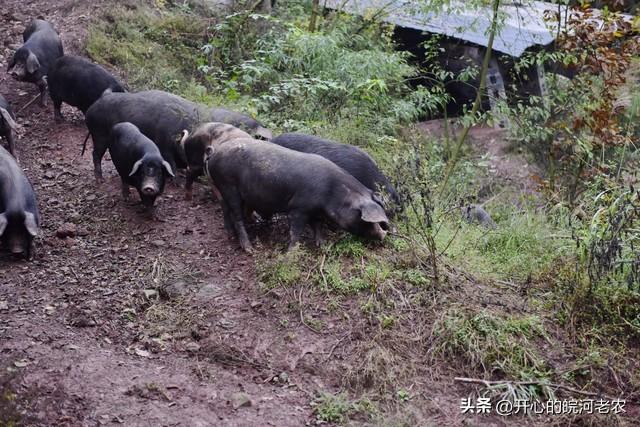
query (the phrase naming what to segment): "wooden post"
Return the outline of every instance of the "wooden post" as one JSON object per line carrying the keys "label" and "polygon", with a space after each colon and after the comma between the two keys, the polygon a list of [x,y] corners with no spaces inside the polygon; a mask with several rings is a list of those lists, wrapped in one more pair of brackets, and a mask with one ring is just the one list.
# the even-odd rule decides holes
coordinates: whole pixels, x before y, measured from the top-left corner
{"label": "wooden post", "polygon": [[311,32],[315,32],[316,30],[316,23],[319,11],[319,0],[312,0],[312,8],[310,20],[309,25],[309,31]]}

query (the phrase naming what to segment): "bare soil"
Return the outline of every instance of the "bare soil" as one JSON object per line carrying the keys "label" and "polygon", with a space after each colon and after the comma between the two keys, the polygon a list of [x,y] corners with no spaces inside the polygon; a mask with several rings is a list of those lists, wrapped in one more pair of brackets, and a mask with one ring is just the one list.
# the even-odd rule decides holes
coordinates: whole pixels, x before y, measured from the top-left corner
{"label": "bare soil", "polygon": [[[470,145],[477,161],[486,162],[489,174],[487,184],[497,184],[510,187],[525,194],[537,194],[543,171],[522,153],[515,148],[508,139],[507,129],[485,126],[475,126],[470,129],[466,143]],[[442,138],[446,135],[444,120],[440,119],[420,123],[418,127],[422,133],[435,137]],[[455,144],[462,129],[454,127],[453,119],[449,128],[451,144]]]}
{"label": "bare soil", "polygon": [[[35,104],[17,114],[22,130],[18,145],[21,163],[36,190],[42,218],[42,233],[36,242],[37,252],[35,262],[15,261],[4,255],[0,259],[0,365],[7,376],[6,367],[18,371],[11,383],[26,425],[105,425],[160,426],[251,425],[298,426],[312,419],[310,403],[315,390],[338,386],[335,377],[323,375],[322,361],[337,338],[313,333],[274,302],[274,294],[264,295],[256,281],[253,263],[224,232],[220,208],[201,186],[193,202],[184,201],[184,190],[171,183],[157,204],[160,221],[152,221],[136,203],[125,203],[119,193],[119,179],[107,155],[104,160],[106,183],[99,186],[94,182],[90,154],[80,157],[80,147],[87,131],[81,113],[67,106],[62,108],[67,122],[55,124],[50,99],[45,109]],[[83,42],[91,18],[104,1],[3,1],[0,24],[5,59],[21,41],[21,34],[29,20],[40,15],[53,22],[60,33],[67,53],[84,55]],[[0,90],[17,111],[37,94],[36,86],[13,81],[6,73],[6,60],[0,71]],[[234,409],[231,397],[238,392],[247,393],[252,405]],[[75,236],[62,239],[55,235],[66,223],[75,229]],[[153,290],[168,285],[170,297],[161,299]],[[284,372],[276,383],[272,379]]]}
{"label": "bare soil", "polygon": [[[33,262],[17,261],[0,254],[0,413],[14,414],[20,426],[84,426],[107,425],[147,426],[287,426],[316,425],[312,403],[318,390],[337,392],[362,361],[356,359],[363,349],[373,348],[380,327],[372,320],[348,315],[359,312],[359,301],[343,299],[330,311],[324,296],[304,287],[265,291],[258,280],[253,258],[243,253],[224,230],[221,211],[204,186],[197,187],[193,201],[185,201],[181,181],[169,184],[157,205],[159,220],[149,218],[138,203],[121,200],[119,179],[107,155],[103,161],[106,182],[98,186],[94,181],[90,155],[79,156],[87,132],[81,112],[64,105],[65,123],[55,124],[50,99],[45,109],[35,104],[17,114],[22,128],[18,149],[21,163],[36,190],[42,218],[42,235],[36,240],[37,256]],[[528,425],[531,421],[460,415],[460,398],[469,395],[472,387],[455,384],[446,367],[428,366],[424,347],[412,362],[423,364],[416,372],[433,371],[413,379],[409,402],[385,419],[408,425]],[[0,57],[7,58],[21,41],[21,33],[30,19],[41,15],[52,22],[61,34],[66,52],[84,56],[84,42],[91,19],[109,2],[69,0],[4,0],[0,14]],[[485,287],[463,278],[451,288],[475,304],[514,313],[525,310],[517,292],[504,299],[505,289]],[[6,60],[0,64],[0,91],[17,111],[37,94],[36,86],[13,81],[6,74]],[[282,246],[287,235],[278,224],[265,230],[255,226],[251,233],[260,239],[256,251]],[[381,377],[391,370],[401,375],[404,367],[390,363],[377,366]],[[311,319],[324,325],[318,332],[308,324]],[[414,324],[415,329],[429,329],[429,324]]]}

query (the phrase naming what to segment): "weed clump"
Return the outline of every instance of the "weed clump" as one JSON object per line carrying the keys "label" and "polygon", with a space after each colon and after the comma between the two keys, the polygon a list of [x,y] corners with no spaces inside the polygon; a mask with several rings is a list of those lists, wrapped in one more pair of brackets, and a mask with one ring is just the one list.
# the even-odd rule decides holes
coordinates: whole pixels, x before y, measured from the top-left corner
{"label": "weed clump", "polygon": [[548,369],[537,350],[535,341],[547,339],[541,320],[535,316],[523,317],[500,317],[487,311],[473,313],[456,308],[452,308],[444,313],[434,324],[432,330],[434,341],[431,351],[434,355],[453,361],[471,374],[478,373],[490,376],[499,376],[512,379],[527,380],[542,378],[548,376]]}

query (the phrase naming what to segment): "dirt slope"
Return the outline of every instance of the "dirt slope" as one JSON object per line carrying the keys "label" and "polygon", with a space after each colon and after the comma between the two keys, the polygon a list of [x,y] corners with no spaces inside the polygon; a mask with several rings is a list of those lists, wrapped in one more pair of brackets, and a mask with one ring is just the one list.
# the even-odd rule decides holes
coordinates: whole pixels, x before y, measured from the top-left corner
{"label": "dirt slope", "polygon": [[[157,206],[161,221],[150,221],[136,204],[124,204],[119,194],[118,178],[108,156],[104,160],[106,183],[99,187],[93,181],[90,154],[79,158],[80,146],[87,132],[81,114],[68,107],[62,109],[68,121],[55,125],[50,100],[44,109],[34,104],[17,115],[23,127],[19,147],[22,164],[35,187],[43,219],[36,262],[14,262],[3,255],[0,259],[0,359],[3,381],[7,381],[7,367],[17,371],[9,383],[18,396],[17,406],[28,414],[22,419],[26,425],[106,425],[123,423],[131,426],[302,425],[311,419],[312,390],[334,386],[320,363],[339,337],[317,335],[274,304],[274,295],[264,296],[257,286],[252,263],[224,233],[219,206],[211,201],[201,186],[194,202],[183,201],[183,190],[171,184]],[[52,21],[60,33],[67,53],[83,54],[83,40],[90,17],[105,2],[7,0],[0,11],[0,30],[5,58],[20,41],[24,25],[39,14]],[[5,95],[17,111],[36,94],[35,86],[12,81],[6,74],[6,59],[0,69],[0,92]],[[235,392],[247,393],[253,405],[234,409],[232,399]],[[64,223],[72,224],[77,236],[63,240],[55,236]],[[169,284],[169,300],[143,291]],[[284,372],[276,383],[271,379]],[[291,323],[284,332],[282,324]]]}

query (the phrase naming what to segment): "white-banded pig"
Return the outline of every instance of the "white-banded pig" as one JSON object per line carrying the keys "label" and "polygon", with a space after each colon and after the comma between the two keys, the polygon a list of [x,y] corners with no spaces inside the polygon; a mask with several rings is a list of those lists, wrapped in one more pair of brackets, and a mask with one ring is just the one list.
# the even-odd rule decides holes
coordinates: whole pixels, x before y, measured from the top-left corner
{"label": "white-banded pig", "polygon": [[31,184],[13,156],[4,148],[0,146],[0,246],[15,256],[29,259],[33,253],[33,238],[39,233],[39,216],[35,194]]}
{"label": "white-banded pig", "polygon": [[186,184],[186,197],[188,200],[192,198],[192,189],[194,180],[204,174],[204,155],[207,147],[220,144],[233,139],[242,138],[252,138],[249,134],[234,126],[224,123],[216,122],[202,123],[190,134],[186,129],[180,142],[181,149],[184,153],[187,165]]}
{"label": "white-banded pig", "polygon": [[249,253],[253,250],[245,228],[245,212],[255,211],[262,217],[268,217],[278,213],[288,214],[290,235],[289,250],[297,245],[307,224],[313,226],[316,244],[320,244],[320,226],[323,220],[327,219],[335,223],[341,228],[354,234],[382,241],[389,230],[389,221],[375,194],[344,170],[322,156],[294,151],[269,142],[257,141],[253,139],[233,139],[226,142],[208,147],[205,156],[205,172],[221,193],[225,227],[230,232],[235,232],[242,248]]}
{"label": "white-banded pig", "polygon": [[153,209],[156,198],[163,192],[167,176],[174,176],[169,164],[162,156],[157,146],[134,125],[126,121],[113,126],[108,147],[111,157],[117,171],[121,178],[123,199],[127,200],[129,196],[129,187],[133,186],[137,190],[143,205],[153,213]]}
{"label": "white-banded pig", "polygon": [[155,142],[164,158],[171,166],[173,173],[178,168],[186,168],[186,159],[180,149],[179,141],[185,129],[191,131],[201,122],[226,122],[244,130],[251,135],[268,137],[272,134],[257,121],[245,115],[218,108],[213,108],[186,100],[178,96],[158,90],[153,90],[134,93],[111,93],[107,90],[87,111],[85,115],[86,123],[93,141],[93,160],[96,179],[100,180],[102,176],[101,161],[106,149],[111,128],[118,122],[130,122],[139,128],[142,133]]}
{"label": "white-banded pig", "polygon": [[59,122],[63,119],[60,109],[63,102],[69,105],[76,107],[85,113],[92,104],[108,89],[112,92],[126,92],[124,86],[104,68],[86,59],[71,55],[65,55],[55,60],[49,71],[47,79],[49,93],[53,103],[55,120]]}
{"label": "white-banded pig", "polygon": [[23,38],[24,44],[17,50],[9,61],[7,72],[16,80],[37,84],[40,92],[40,104],[44,105],[46,87],[47,87],[46,77],[50,67],[56,59],[63,55],[63,49],[61,41],[56,31],[50,23],[42,19],[34,19],[26,29],[23,34]]}
{"label": "white-banded pig", "polygon": [[15,121],[15,117],[9,104],[5,98],[0,94],[0,137],[4,137],[7,142],[9,152],[16,157],[15,141],[15,137],[14,133],[17,129],[17,125]]}
{"label": "white-banded pig", "polygon": [[370,155],[356,146],[337,142],[310,135],[298,133],[287,133],[276,137],[271,141],[276,144],[296,151],[317,154],[331,161],[342,168],[353,176],[365,186],[375,192],[379,191],[392,201],[394,208],[393,210],[388,202],[383,205],[389,215],[395,210],[399,210],[401,206],[401,201],[396,191]]}

